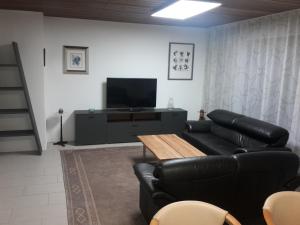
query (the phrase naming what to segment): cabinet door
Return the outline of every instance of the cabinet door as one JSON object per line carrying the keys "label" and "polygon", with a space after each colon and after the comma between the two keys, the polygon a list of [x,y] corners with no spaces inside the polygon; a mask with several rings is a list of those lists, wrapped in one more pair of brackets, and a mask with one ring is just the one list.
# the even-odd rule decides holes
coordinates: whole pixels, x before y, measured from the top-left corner
{"label": "cabinet door", "polygon": [[106,115],[104,114],[82,114],[78,115],[75,115],[75,141],[76,145],[102,144],[107,142],[107,138],[106,125]]}
{"label": "cabinet door", "polygon": [[136,140],[136,138],[134,134],[132,126],[132,122],[118,122],[114,123],[108,123],[108,127],[107,125],[108,131],[108,143],[118,143],[131,142],[135,142]]}
{"label": "cabinet door", "polygon": [[142,135],[147,135],[160,134],[162,130],[162,128],[161,121],[142,121],[137,122],[133,122],[133,131],[135,136]]}
{"label": "cabinet door", "polygon": [[164,133],[168,133],[181,134],[181,133],[185,128],[185,123],[187,119],[187,112],[185,111],[179,111],[175,112],[169,111],[171,112],[166,112],[162,113],[162,132]]}

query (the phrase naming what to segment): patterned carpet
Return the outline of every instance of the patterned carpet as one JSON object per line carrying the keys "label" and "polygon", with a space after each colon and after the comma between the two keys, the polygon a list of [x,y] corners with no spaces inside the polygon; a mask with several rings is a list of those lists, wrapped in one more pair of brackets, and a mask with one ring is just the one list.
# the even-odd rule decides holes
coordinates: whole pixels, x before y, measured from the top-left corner
{"label": "patterned carpet", "polygon": [[134,174],[132,167],[133,164],[142,160],[142,147],[123,147],[121,148],[109,148],[93,150],[69,150],[61,151],[61,156],[62,160],[65,186],[66,187],[68,219],[69,225],[147,225],[140,213],[138,204],[139,200],[139,186],[138,181]]}
{"label": "patterned carpet", "polygon": [[[142,152],[142,147],[122,147],[120,148],[108,148],[91,150],[67,150],[61,151],[61,155],[63,168],[65,188],[66,190],[68,219],[69,225],[147,225],[139,210],[139,184],[132,168],[133,164],[137,162],[143,161]],[[244,221],[243,225],[265,225],[262,218],[257,220]],[[150,156],[149,160],[154,160]]]}

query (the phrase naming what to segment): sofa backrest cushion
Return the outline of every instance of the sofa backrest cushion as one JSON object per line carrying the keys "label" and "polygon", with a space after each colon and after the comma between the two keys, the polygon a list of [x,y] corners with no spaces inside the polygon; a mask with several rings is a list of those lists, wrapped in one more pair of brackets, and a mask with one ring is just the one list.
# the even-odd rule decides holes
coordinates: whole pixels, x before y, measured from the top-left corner
{"label": "sofa backrest cushion", "polygon": [[155,166],[154,175],[157,178],[163,183],[177,181],[206,179],[206,178],[222,176],[226,174],[236,170],[237,164],[235,160],[230,156],[207,156],[203,157],[197,157],[178,159],[163,161],[160,162]]}
{"label": "sofa backrest cushion", "polygon": [[249,137],[248,136],[241,133],[232,129],[227,128],[222,126],[215,123],[214,122],[211,126],[211,133],[234,144],[238,146],[239,147],[245,148],[246,147],[266,147],[268,144],[259,140]]}
{"label": "sofa backrest cushion", "polygon": [[243,115],[235,113],[225,110],[217,109],[219,110],[215,110],[207,114],[208,119],[209,118],[216,123],[224,126],[231,127],[233,127],[232,126],[234,122],[237,118],[244,117]]}
{"label": "sofa backrest cushion", "polygon": [[[228,140],[230,141],[237,144],[242,147],[248,147],[242,144],[238,144],[244,142],[251,147],[255,147],[258,143],[253,142],[256,138],[260,142],[269,144],[267,146],[277,147],[281,147],[285,146],[288,140],[289,136],[289,132],[285,129],[281,127],[256,119],[252,118],[225,110],[219,110],[219,109],[211,112],[207,115],[213,122],[229,129],[234,130],[239,133],[244,135],[243,138],[239,137],[235,134],[231,133],[233,136],[229,139],[233,138],[234,140]],[[227,134],[222,134],[224,139],[228,139],[226,137]],[[240,140],[237,143],[236,140]]]}
{"label": "sofa backrest cushion", "polygon": [[248,215],[241,215],[247,217],[255,215],[259,215],[265,200],[268,196],[283,189],[285,184],[296,176],[299,165],[299,158],[295,153],[282,151],[263,151],[261,152],[257,152],[242,154],[238,154],[233,157],[237,160],[238,166],[237,179],[236,194],[235,198],[239,200],[236,205],[236,211],[240,211],[239,208],[244,207],[244,212],[248,212]]}
{"label": "sofa backrest cushion", "polygon": [[285,145],[287,141],[289,136],[289,132],[285,129],[281,127],[268,123],[263,121],[248,117],[242,117],[234,121],[234,128],[242,133],[254,138],[258,139],[264,142],[278,146],[283,146]]}
{"label": "sofa backrest cushion", "polygon": [[182,159],[170,160],[157,164],[154,171],[154,176],[158,179],[155,184],[157,188],[162,190],[171,195],[175,196],[178,201],[189,199],[205,201],[227,209],[229,205],[223,205],[229,203],[233,195],[234,191],[237,163],[235,159],[230,156],[205,156],[207,157],[188,158]]}

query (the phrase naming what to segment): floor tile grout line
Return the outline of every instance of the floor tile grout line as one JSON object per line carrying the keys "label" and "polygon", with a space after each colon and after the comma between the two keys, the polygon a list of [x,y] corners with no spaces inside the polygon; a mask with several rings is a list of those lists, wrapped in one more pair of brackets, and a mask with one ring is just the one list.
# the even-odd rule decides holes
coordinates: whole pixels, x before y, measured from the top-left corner
{"label": "floor tile grout line", "polygon": [[22,193],[21,191],[23,197],[25,194],[25,190],[26,186],[25,184],[22,189]]}
{"label": "floor tile grout line", "polygon": [[50,204],[50,193],[48,193],[48,207]]}
{"label": "floor tile grout line", "polygon": [[8,224],[12,223],[12,219],[14,218],[13,214],[14,216],[14,211],[15,211],[13,207],[11,210],[11,215],[9,219],[9,223]]}

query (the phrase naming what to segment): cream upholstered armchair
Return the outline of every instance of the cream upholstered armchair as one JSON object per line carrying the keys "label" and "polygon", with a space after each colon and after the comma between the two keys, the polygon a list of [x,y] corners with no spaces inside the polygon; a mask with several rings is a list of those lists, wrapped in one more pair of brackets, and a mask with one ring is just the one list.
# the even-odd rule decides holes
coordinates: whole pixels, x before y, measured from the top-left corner
{"label": "cream upholstered armchair", "polygon": [[263,207],[263,212],[265,220],[268,225],[300,225],[300,192],[284,191],[286,192],[279,192],[272,195],[267,198]]}
{"label": "cream upholstered armchair", "polygon": [[150,225],[211,225],[223,225],[225,221],[228,225],[241,225],[235,218],[226,211],[216,206],[212,205],[208,203],[197,201],[182,201],[180,202],[176,202],[168,205],[163,208],[156,213],[151,221]]}

